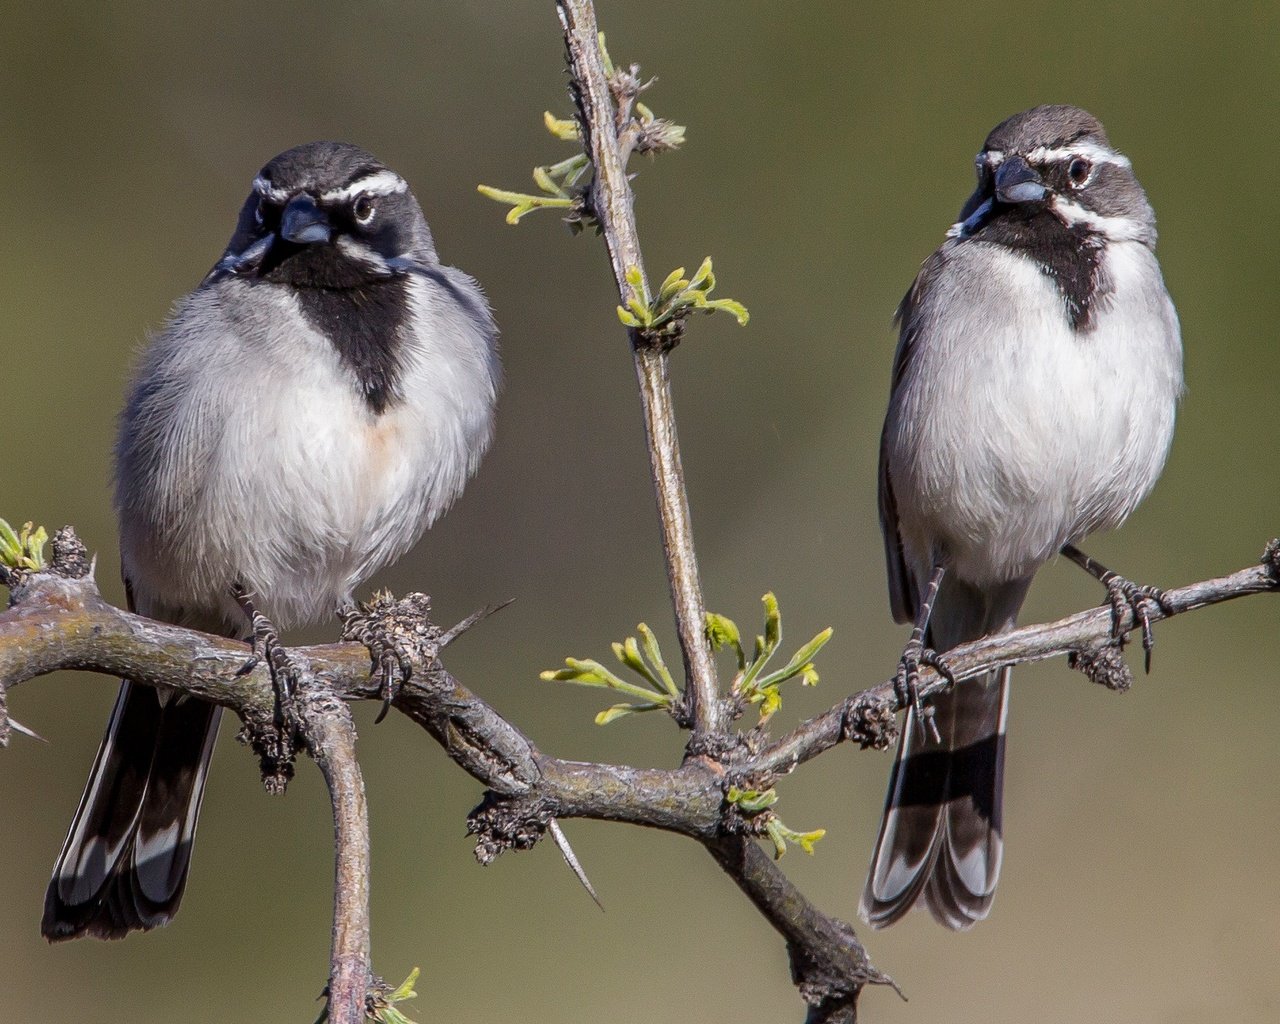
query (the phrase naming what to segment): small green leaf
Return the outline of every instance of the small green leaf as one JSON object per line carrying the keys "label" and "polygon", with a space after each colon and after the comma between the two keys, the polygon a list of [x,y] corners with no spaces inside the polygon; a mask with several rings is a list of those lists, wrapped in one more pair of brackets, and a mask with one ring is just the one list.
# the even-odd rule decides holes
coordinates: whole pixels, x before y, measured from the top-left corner
{"label": "small green leaf", "polygon": [[533,178],[536,184],[547,193],[553,195],[560,196],[564,195],[563,191],[557,183],[553,180],[546,167],[539,166],[534,168],[533,173]]}
{"label": "small green leaf", "polygon": [[665,663],[655,635],[646,624],[640,623],[637,627],[642,642],[645,655],[654,669],[658,674],[664,689],[672,696],[677,696],[679,691]]}
{"label": "small green leaf", "polygon": [[765,632],[765,647],[768,655],[773,655],[781,641],[781,615],[776,597],[772,592],[768,592],[762,598],[766,613]]}
{"label": "small green leaf", "polygon": [[612,76],[614,72],[614,66],[606,48],[605,35],[601,30],[598,34],[598,43],[602,62],[606,76]]}
{"label": "small green leaf", "polygon": [[540,673],[540,678],[546,681],[563,681],[586,686],[604,687],[616,690],[647,701],[657,696],[654,691],[622,680],[601,664],[593,660],[566,658],[566,668],[556,671],[549,670]]}
{"label": "small green leaf", "polygon": [[[797,651],[784,667],[759,679],[757,685],[762,688],[776,685],[813,669],[812,662],[815,656],[830,639],[833,634],[833,628],[829,627],[817,635]],[[816,683],[816,673],[814,673],[814,683]]]}
{"label": "small green leaf", "polygon": [[664,702],[648,702],[640,704],[628,704],[624,703],[615,705],[597,714],[594,720],[596,724],[601,726],[606,725],[620,718],[632,714],[668,708],[668,704]]}
{"label": "small green leaf", "polygon": [[780,824],[776,818],[767,823],[766,828],[766,834],[773,843],[775,861],[780,859],[786,854],[786,842],[780,831]]}
{"label": "small green leaf", "polygon": [[711,257],[707,256],[704,260],[690,281],[689,288],[694,290],[709,291],[713,288],[715,279],[713,274]]}
{"label": "small green leaf", "polygon": [[18,536],[7,521],[0,517],[0,551],[11,552],[15,553],[20,550],[20,546]]}
{"label": "small green leaf", "polygon": [[27,569],[37,570],[43,567],[45,563],[43,551],[48,539],[48,535],[43,525],[31,530],[31,523],[26,523],[24,529],[23,541],[26,552]]}
{"label": "small green leaf", "polygon": [[545,168],[548,175],[554,179],[560,179],[566,184],[573,184],[584,170],[590,165],[586,154],[580,153]]}
{"label": "small green leaf", "polygon": [[513,207],[506,215],[506,223],[516,225],[521,218],[534,210],[544,208],[557,208],[566,209],[572,207],[574,200],[566,196],[538,196],[499,189],[485,185],[477,185],[477,191],[488,198],[500,203],[509,204]]}
{"label": "small green leaf", "polygon": [[689,281],[684,279],[684,267],[679,267],[670,273],[664,280],[659,291],[659,303],[666,302],[689,286]]}
{"label": "small green leaf", "polygon": [[404,982],[393,992],[387,997],[387,1001],[393,1004],[417,997],[417,993],[413,988],[420,974],[420,968],[414,967]]}
{"label": "small green leaf", "polygon": [[745,326],[749,321],[749,311],[740,303],[733,299],[722,299],[708,300],[698,303],[698,307],[708,312],[722,311],[727,312],[734,316],[740,326]]}
{"label": "small green leaf", "polygon": [[799,833],[787,827],[775,817],[766,824],[766,833],[774,844],[775,859],[779,859],[785,854],[788,843],[799,845],[807,854],[814,855],[814,844],[825,836],[825,829],[819,829],[804,833]]}
{"label": "small green leaf", "polygon": [[649,306],[638,298],[633,296],[627,300],[627,306],[638,321],[644,326],[651,326],[653,322],[653,315]]}
{"label": "small green leaf", "polygon": [[794,837],[792,841],[800,845],[804,852],[810,855],[814,854],[814,844],[823,838],[826,833],[825,829],[817,829],[812,831],[804,833],[792,833]]}
{"label": "small green leaf", "polygon": [[619,319],[625,327],[640,328],[641,324],[640,320],[622,306],[616,307]]}
{"label": "small green leaf", "polygon": [[579,127],[577,121],[557,118],[547,110],[544,114],[544,124],[549,133],[556,138],[563,141],[577,141],[579,137]]}
{"label": "small green leaf", "polygon": [[745,670],[746,664],[746,655],[741,643],[740,631],[734,621],[725,616],[708,612],[706,616],[706,633],[713,651],[717,651],[727,646],[732,647],[736,654],[739,671]]}
{"label": "small green leaf", "polygon": [[757,694],[760,707],[759,711],[761,724],[766,721],[782,707],[782,696],[780,690],[775,686],[760,689]]}
{"label": "small green leaf", "polygon": [[641,656],[637,642],[634,637],[629,637],[622,643],[615,642],[611,645],[615,655],[620,662],[644,678],[657,690],[662,690],[666,689],[664,681],[660,679],[658,675]]}
{"label": "small green leaf", "polygon": [[40,570],[45,565],[44,548],[48,540],[48,535],[43,526],[36,527],[29,521],[24,524],[19,531],[15,531],[7,521],[0,519],[0,563],[12,568],[34,571]]}
{"label": "small green leaf", "polygon": [[730,803],[736,805],[745,813],[749,815],[756,814],[770,807],[777,802],[778,796],[775,789],[771,788],[765,791],[753,790],[742,790],[732,784],[728,790],[726,798]]}

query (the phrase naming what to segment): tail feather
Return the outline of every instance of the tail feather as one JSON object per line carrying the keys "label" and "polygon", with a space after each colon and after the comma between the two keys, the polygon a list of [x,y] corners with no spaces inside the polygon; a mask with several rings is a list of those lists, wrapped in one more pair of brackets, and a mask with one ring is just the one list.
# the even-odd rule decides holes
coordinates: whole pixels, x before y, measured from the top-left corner
{"label": "tail feather", "polygon": [[968,680],[934,702],[935,718],[943,742],[921,735],[913,708],[908,713],[861,905],[862,916],[874,927],[885,927],[900,919],[921,897],[937,921],[953,929],[966,929],[988,915],[999,873],[1003,845],[1001,815],[1005,716],[1007,709],[1008,669],[978,679]]}
{"label": "tail feather", "polygon": [[46,896],[41,932],[50,942],[78,937],[121,938],[131,930],[153,928],[167,923],[177,910],[186,882],[195,830],[221,709],[203,702],[162,697],[157,691],[125,682],[122,687],[82,798],[51,879]]}
{"label": "tail feather", "polygon": [[[1010,670],[1006,668],[959,683],[953,692],[941,694],[932,701],[940,742],[922,733],[914,709],[908,709],[871,864],[860,905],[861,916],[875,928],[890,926],[920,901],[938,922],[954,930],[966,930],[989,914],[1001,866],[1003,847],[1002,797]],[[1010,628],[1030,581],[1015,581],[986,593],[945,579],[930,628],[930,642],[942,652],[965,640]]]}

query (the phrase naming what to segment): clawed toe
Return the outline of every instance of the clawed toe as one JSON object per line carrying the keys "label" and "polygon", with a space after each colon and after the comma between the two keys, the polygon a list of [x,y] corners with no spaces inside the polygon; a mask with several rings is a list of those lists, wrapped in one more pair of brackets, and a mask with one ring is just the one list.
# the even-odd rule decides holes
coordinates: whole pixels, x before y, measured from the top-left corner
{"label": "clawed toe", "polygon": [[1154,635],[1151,620],[1151,606],[1155,605],[1159,610],[1167,614],[1171,611],[1168,599],[1161,588],[1148,585],[1140,585],[1119,576],[1113,575],[1106,583],[1112,614],[1112,636],[1119,643],[1123,637],[1122,624],[1126,609],[1131,610],[1134,621],[1141,627],[1145,673],[1150,674],[1154,641]]}
{"label": "clawed toe", "polygon": [[954,688],[956,678],[946,659],[931,648],[927,648],[913,640],[908,645],[900,660],[895,681],[895,689],[899,702],[914,709],[917,724],[921,731],[922,738],[930,738],[936,743],[942,743],[936,723],[933,708],[923,702],[920,692],[919,675],[921,665],[933,668]]}
{"label": "clawed toe", "polygon": [[339,616],[343,624],[342,639],[360,643],[368,649],[376,673],[379,679],[379,694],[382,699],[382,706],[375,720],[375,725],[383,720],[404,685],[413,677],[412,656],[416,638],[397,628],[395,615],[402,610],[388,595],[362,607],[351,607],[340,610]]}
{"label": "clawed toe", "polygon": [[404,650],[382,636],[366,642],[372,658],[378,666],[381,681],[379,693],[382,699],[382,704],[374,724],[380,723],[386,716],[393,702],[404,685],[412,677],[412,665]]}

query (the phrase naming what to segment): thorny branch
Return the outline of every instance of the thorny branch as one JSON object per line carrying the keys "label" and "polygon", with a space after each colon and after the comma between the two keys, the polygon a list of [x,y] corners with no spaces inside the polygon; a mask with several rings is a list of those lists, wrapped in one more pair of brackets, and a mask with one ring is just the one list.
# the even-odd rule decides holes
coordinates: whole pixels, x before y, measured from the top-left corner
{"label": "thorny branch", "polygon": [[373,979],[370,961],[370,841],[365,789],[355,747],[356,735],[350,709],[340,698],[311,684],[305,685],[298,701],[305,745],[322,772],[331,797],[335,839],[335,900],[328,999],[328,1020],[335,1022],[363,1022]]}
{"label": "thorny branch", "polygon": [[[656,344],[634,327],[630,331],[635,367],[640,391],[671,592],[687,682],[686,697],[694,734],[690,752],[695,752],[725,731],[726,721],[711,653],[703,638],[705,609],[692,534],[691,516],[685,487],[669,375],[670,343]],[[640,296],[628,279],[628,271],[638,272],[644,293],[649,291],[635,220],[633,195],[626,171],[626,157],[619,144],[619,129],[625,129],[639,87],[638,68],[616,72],[612,80],[607,76],[600,49],[598,28],[591,0],[560,0],[558,6],[570,62],[571,92],[578,107],[584,145],[596,174],[587,201],[604,238],[622,304]]]}
{"label": "thorny branch", "polygon": [[[543,753],[516,727],[450,675],[441,663],[416,653],[413,674],[392,705],[434,737],[454,761],[491,791],[472,817],[479,859],[488,860],[504,850],[532,845],[553,817],[610,820],[661,829],[701,840],[787,941],[797,982],[811,1007],[811,1021],[844,1020],[863,981],[887,981],[859,955],[849,926],[816,912],[751,839],[733,828],[724,806],[729,778],[779,775],[847,739],[878,746],[888,744],[887,734],[870,732],[866,722],[890,723],[899,706],[890,680],[857,693],[774,743],[741,748],[721,770],[696,757],[671,770],[561,760]],[[4,697],[20,683],[62,669],[78,669],[174,689],[234,710],[251,729],[270,724],[275,694],[265,667],[238,677],[249,650],[243,643],[141,618],[110,605],[101,596],[72,533],[62,530],[55,542],[55,561],[47,571],[0,574],[11,590],[11,607],[0,615],[0,737],[5,734]],[[336,700],[379,700],[381,680],[363,646],[335,644],[296,649],[311,667],[316,704],[305,720],[321,723],[307,745],[330,779],[339,840],[346,822],[362,817],[363,791],[353,753],[354,735]],[[956,647],[948,656],[962,679],[1002,665],[1107,650],[1110,634],[1110,608],[1103,607]],[[1270,542],[1261,565],[1166,592],[1170,611],[1152,611],[1154,621],[1247,595],[1280,590],[1280,541]],[[335,950],[360,950],[367,937],[367,872],[354,868],[359,886],[339,885],[341,906],[364,908],[363,925],[335,921]],[[338,879],[367,855],[368,835],[355,828],[353,846],[339,842]],[[937,693],[943,682],[927,673],[921,683],[925,694]],[[368,966],[357,958],[344,963],[355,977]]]}
{"label": "thorny branch", "polygon": [[[781,873],[756,842],[758,822],[726,799],[732,784],[765,788],[800,764],[847,740],[882,749],[892,743],[899,703],[892,679],[857,693],[773,742],[759,728],[744,736],[734,733],[703,632],[705,617],[671,399],[668,361],[679,330],[659,337],[634,327],[630,331],[686,681],[683,717],[694,733],[682,766],[667,770],[561,760],[541,752],[519,729],[450,675],[437,657],[460,628],[442,633],[426,619],[426,598],[413,594],[385,611],[418,624],[410,650],[413,672],[392,705],[427,731],[456,763],[486,787],[485,799],[468,817],[478,859],[486,863],[507,849],[528,849],[560,818],[585,817],[663,829],[699,840],[787,943],[792,973],[813,1024],[856,1021],[857,998],[865,983],[893,983],[872,966],[850,925],[822,913]],[[53,565],[44,570],[0,568],[0,584],[10,588],[10,608],[0,615],[0,746],[8,739],[7,694],[18,683],[61,669],[83,669],[178,691],[232,709],[241,717],[251,740],[272,728],[275,693],[264,666],[242,676],[246,645],[148,620],[113,607],[100,597],[81,544],[68,528],[55,537]],[[347,700],[380,699],[381,678],[361,645],[339,644],[298,649],[309,670],[300,693],[302,740],[324,774],[332,801],[335,832],[335,911],[328,1018],[338,1024],[358,1024],[385,996],[369,965],[369,836],[364,791]],[[640,147],[630,115],[641,86],[637,67],[605,72],[591,0],[558,0],[583,140],[594,174],[582,211],[601,227],[623,306],[647,286],[625,163]],[[1132,679],[1111,635],[1111,611],[1105,607],[959,646],[947,659],[961,681],[996,667],[1064,655],[1096,682],[1124,689]],[[1150,609],[1152,622],[1244,595],[1280,590],[1280,541],[1271,541],[1259,566],[1166,592],[1167,607]],[[921,694],[928,698],[946,685],[931,669],[922,675]],[[1136,626],[1127,612],[1119,625],[1126,633]]]}

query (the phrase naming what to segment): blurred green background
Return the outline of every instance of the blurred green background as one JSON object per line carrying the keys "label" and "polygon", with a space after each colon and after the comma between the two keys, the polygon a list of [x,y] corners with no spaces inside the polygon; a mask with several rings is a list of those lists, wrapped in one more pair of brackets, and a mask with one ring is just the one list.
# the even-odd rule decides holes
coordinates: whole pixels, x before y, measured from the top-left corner
{"label": "blurred green background", "polygon": [[[891,361],[894,305],[971,190],[971,157],[997,120],[1037,102],[1075,102],[1097,113],[1134,164],[1160,217],[1162,265],[1183,320],[1188,390],[1170,463],[1156,492],[1121,533],[1089,543],[1098,558],[1140,580],[1175,585],[1248,565],[1277,530],[1276,205],[1277,5],[926,3],[601,2],[613,54],[659,77],[646,102],[691,129],[684,151],[638,167],[638,219],[651,275],[714,255],[722,291],[751,307],[748,329],[722,317],[695,321],[674,362],[680,427],[709,607],[754,625],[763,591],[776,589],[792,641],[834,625],[818,689],[792,695],[778,720],[784,726],[890,674],[906,633],[888,615],[875,506],[876,447]],[[542,111],[569,112],[553,4],[427,3],[5,5],[0,42],[4,405],[0,516],[75,526],[94,551],[104,592],[120,600],[109,482],[113,422],[134,351],[219,256],[252,175],[274,153],[310,138],[345,138],[369,147],[414,183],[444,257],[484,283],[502,326],[507,381],[496,446],[455,511],[378,584],[431,591],[442,623],[506,597],[517,601],[449,652],[449,667],[556,755],[670,766],[683,740],[658,716],[595,728],[598,693],[537,682],[564,655],[599,656],[643,619],[675,650],[634,383],[602,246],[541,213],[512,229],[474,186],[527,187],[529,168],[570,154],[542,130]],[[1006,868],[992,918],[967,935],[945,934],[921,914],[867,940],[875,960],[905,987],[910,1005],[883,988],[863,997],[867,1021],[1274,1021],[1280,1017],[1276,602],[1256,597],[1161,626],[1153,676],[1122,698],[1092,687],[1058,661],[1017,672],[1009,747]],[[374,962],[393,981],[421,964],[419,1019],[463,1021],[799,1020],[782,944],[694,843],[639,829],[571,821],[566,827],[609,910],[597,912],[548,845],[480,870],[462,827],[481,790],[413,726],[359,709],[373,827]],[[0,756],[2,1019],[18,1021],[311,1021],[326,972],[331,861],[328,809],[317,772],[304,763],[286,799],[264,796],[251,758],[224,732],[183,911],[172,927],[120,943],[47,946],[37,935],[43,891],[115,694],[109,681],[78,676],[20,688],[11,710],[51,743],[18,740]],[[824,909],[853,920],[891,757],[840,748],[780,785],[786,822],[829,830],[815,857],[791,853],[783,865]],[[1024,619],[1056,617],[1101,599],[1074,566],[1044,569]]]}

